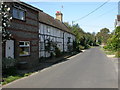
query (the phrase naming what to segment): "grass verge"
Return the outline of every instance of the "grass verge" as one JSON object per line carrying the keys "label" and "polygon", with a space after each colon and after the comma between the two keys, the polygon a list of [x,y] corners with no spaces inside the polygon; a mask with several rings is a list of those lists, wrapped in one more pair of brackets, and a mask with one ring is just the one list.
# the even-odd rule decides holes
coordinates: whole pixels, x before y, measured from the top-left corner
{"label": "grass verge", "polygon": [[2,80],[1,84],[4,85],[16,80],[30,75],[33,73],[24,73],[26,74],[17,75],[13,75],[2,78]]}
{"label": "grass verge", "polygon": [[105,55],[115,55],[115,57],[117,57],[116,54],[117,52],[104,49],[105,48],[101,47],[99,48],[107,54]]}

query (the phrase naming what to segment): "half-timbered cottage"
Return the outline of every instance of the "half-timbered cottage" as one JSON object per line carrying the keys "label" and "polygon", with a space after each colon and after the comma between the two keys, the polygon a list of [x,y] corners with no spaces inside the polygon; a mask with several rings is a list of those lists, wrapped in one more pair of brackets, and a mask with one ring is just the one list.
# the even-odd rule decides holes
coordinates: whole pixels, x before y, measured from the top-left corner
{"label": "half-timbered cottage", "polygon": [[54,52],[54,48],[51,44],[49,52],[48,50],[46,50],[47,43],[48,44],[50,42],[52,42],[50,43],[54,45],[55,43],[58,48],[59,48],[61,52],[69,52],[73,45],[73,41],[75,40],[75,36],[74,35],[62,21],[62,16],[63,14],[59,11],[57,11],[56,14],[56,19],[47,14],[43,12],[39,12],[39,48],[40,46],[39,51],[39,57],[50,57],[51,53]]}
{"label": "half-timbered cottage", "polygon": [[61,12],[57,12],[56,15],[56,19],[52,17],[44,12],[34,7],[23,2],[8,2],[7,4],[10,6],[11,10],[10,12],[12,17],[13,17],[12,21],[10,23],[10,27],[6,29],[11,33],[13,38],[11,40],[7,40],[5,44],[3,44],[3,57],[9,58],[7,57],[15,58],[17,61],[17,63],[22,65],[22,64],[26,65],[27,68],[31,68],[36,66],[39,64],[41,56],[42,57],[50,57],[52,52],[54,55],[54,52],[56,48],[59,49],[60,52],[68,52],[72,51],[73,43],[74,39],[75,41],[75,37],[74,35],[62,21],[62,14]]}

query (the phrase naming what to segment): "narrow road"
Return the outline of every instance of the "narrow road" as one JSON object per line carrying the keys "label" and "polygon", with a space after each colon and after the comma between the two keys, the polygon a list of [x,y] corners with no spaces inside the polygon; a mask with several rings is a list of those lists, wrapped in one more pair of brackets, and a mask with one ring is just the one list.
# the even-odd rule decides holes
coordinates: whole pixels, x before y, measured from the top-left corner
{"label": "narrow road", "polygon": [[51,67],[43,70],[31,76],[21,80],[19,80],[5,86],[3,87],[6,88],[117,88],[118,86],[118,76],[114,66],[113,62],[110,61],[106,56],[103,51],[99,50],[101,49],[97,47],[93,48],[92,48],[84,52],[72,57],[73,58],[68,58],[71,60],[68,60],[59,64],[54,65]]}

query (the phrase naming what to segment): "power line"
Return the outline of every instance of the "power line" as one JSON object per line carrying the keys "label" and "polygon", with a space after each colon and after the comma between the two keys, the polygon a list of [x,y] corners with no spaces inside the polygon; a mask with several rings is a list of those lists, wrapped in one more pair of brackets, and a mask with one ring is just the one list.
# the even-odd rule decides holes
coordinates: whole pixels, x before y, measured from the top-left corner
{"label": "power line", "polygon": [[86,15],[78,19],[73,21],[72,23],[76,22],[77,21],[81,20],[85,18],[99,9],[111,0],[108,0],[105,2],[94,10],[89,13]]}
{"label": "power line", "polygon": [[99,17],[103,16],[110,13],[111,12],[115,11],[116,7],[112,9],[98,16]]}

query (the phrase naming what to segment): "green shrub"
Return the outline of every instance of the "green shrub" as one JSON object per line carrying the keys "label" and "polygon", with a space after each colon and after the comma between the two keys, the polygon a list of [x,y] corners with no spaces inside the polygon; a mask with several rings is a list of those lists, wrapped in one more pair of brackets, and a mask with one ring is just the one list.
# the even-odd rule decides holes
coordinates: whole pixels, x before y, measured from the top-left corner
{"label": "green shrub", "polygon": [[10,76],[6,78],[4,78],[4,84],[11,82],[17,79],[21,78],[21,76]]}
{"label": "green shrub", "polygon": [[2,61],[2,68],[5,69],[12,67],[16,65],[16,59],[14,59],[10,57],[6,58],[3,58]]}
{"label": "green shrub", "polygon": [[31,75],[33,73],[26,73],[25,72],[24,77],[27,76]]}
{"label": "green shrub", "polygon": [[115,55],[116,57],[120,58],[120,51],[117,51]]}
{"label": "green shrub", "polygon": [[102,48],[107,49],[108,49],[108,46],[105,46]]}
{"label": "green shrub", "polygon": [[6,68],[2,70],[3,77],[4,76],[16,75],[17,74],[17,70],[16,67],[8,67],[10,68]]}
{"label": "green shrub", "polygon": [[86,44],[84,49],[89,49],[90,47],[91,46],[87,44],[87,46]]}
{"label": "green shrub", "polygon": [[56,45],[55,50],[55,55],[56,57],[60,57],[62,53],[61,52],[60,50]]}
{"label": "green shrub", "polygon": [[82,50],[86,47],[80,45],[79,48],[81,50]]}

